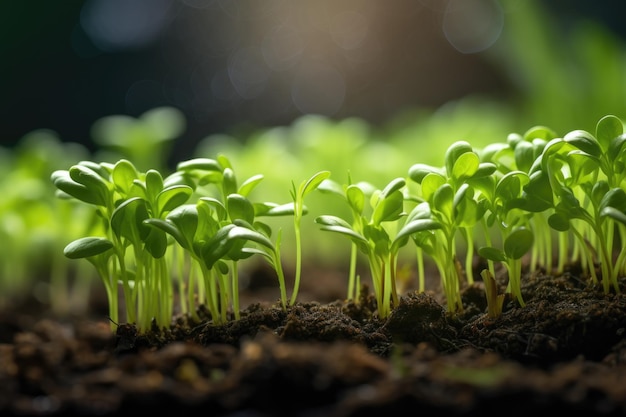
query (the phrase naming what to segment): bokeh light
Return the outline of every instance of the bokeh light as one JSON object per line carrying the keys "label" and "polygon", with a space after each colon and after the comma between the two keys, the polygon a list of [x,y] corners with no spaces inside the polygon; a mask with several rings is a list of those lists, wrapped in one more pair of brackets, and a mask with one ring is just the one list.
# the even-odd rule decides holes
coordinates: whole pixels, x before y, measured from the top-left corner
{"label": "bokeh light", "polygon": [[[20,116],[8,118],[5,128],[8,140],[14,141],[35,128],[52,128],[63,138],[89,143],[89,126],[98,119],[109,114],[127,114],[135,117],[152,108],[168,105],[182,110],[189,122],[176,158],[187,157],[183,152],[209,134],[229,131],[242,124],[261,127],[285,125],[306,114],[318,114],[335,118],[360,117],[374,124],[384,123],[410,108],[435,108],[471,95],[493,97],[512,103],[543,87],[531,85],[529,69],[515,64],[525,53],[512,37],[520,36],[519,21],[527,8],[545,8],[543,18],[561,38],[551,41],[570,45],[569,36],[581,22],[596,19],[621,37],[615,17],[620,15],[616,1],[593,5],[579,1],[542,3],[510,0],[399,0],[392,2],[365,0],[291,2],[287,0],[87,0],[83,2],[64,2],[53,6],[47,2],[7,2],[5,16],[12,16],[6,30],[4,53],[12,63],[2,68],[6,86],[1,110]],[[563,56],[559,58],[564,64],[576,68],[579,63]],[[573,88],[588,89],[578,82]]]}

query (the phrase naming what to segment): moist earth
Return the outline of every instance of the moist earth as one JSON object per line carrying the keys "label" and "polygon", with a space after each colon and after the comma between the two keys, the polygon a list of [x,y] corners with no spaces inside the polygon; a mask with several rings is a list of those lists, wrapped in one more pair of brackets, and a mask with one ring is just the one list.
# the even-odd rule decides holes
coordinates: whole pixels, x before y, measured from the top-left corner
{"label": "moist earth", "polygon": [[531,413],[574,412],[590,416],[626,416],[626,281],[620,281],[622,292],[605,294],[599,285],[592,285],[573,269],[557,277],[538,272],[523,276],[522,292],[525,307],[507,297],[500,317],[489,317],[482,281],[468,286],[462,290],[463,312],[448,315],[439,293],[407,291],[387,319],[378,318],[374,297],[364,284],[358,302],[344,301],[336,293],[321,294],[326,285],[284,310],[278,302],[250,302],[241,312],[241,318],[222,325],[213,325],[206,310],[199,308],[200,321],[192,322],[188,315],[178,315],[169,329],[155,329],[139,334],[133,325],[121,324],[114,333],[103,316],[55,317],[43,308],[15,306],[0,313],[0,416],[110,416],[128,413],[200,413],[212,416],[364,416],[376,413],[400,413],[406,410],[424,415],[474,416],[499,413],[509,416],[527,416]]}

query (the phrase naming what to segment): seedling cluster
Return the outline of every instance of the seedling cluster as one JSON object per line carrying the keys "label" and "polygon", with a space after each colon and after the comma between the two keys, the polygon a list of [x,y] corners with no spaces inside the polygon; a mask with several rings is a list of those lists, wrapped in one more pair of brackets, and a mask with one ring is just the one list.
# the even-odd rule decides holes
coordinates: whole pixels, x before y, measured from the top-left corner
{"label": "seedling cluster", "polygon": [[71,259],[85,258],[94,265],[106,289],[113,328],[119,321],[118,283],[122,286],[127,322],[136,323],[141,331],[151,328],[153,319],[160,329],[170,324],[174,307],[174,293],[178,294],[181,311],[198,321],[197,308],[200,303],[206,305],[215,323],[225,323],[231,309],[235,318],[239,318],[238,262],[255,254],[264,256],[277,273],[283,309],[296,301],[298,288],[296,284],[291,300],[287,299],[285,280],[280,257],[281,230],[272,242],[272,229],[260,220],[263,216],[293,215],[296,232],[301,218],[307,212],[303,202],[305,195],[315,188],[330,173],[320,172],[293,191],[293,203],[283,205],[267,202],[254,202],[247,196],[263,179],[262,175],[254,176],[239,184],[229,160],[221,154],[217,159],[199,158],[181,162],[174,173],[164,178],[155,168],[142,173],[128,160],[122,159],[114,164],[83,161],[66,170],[56,170],[51,177],[61,197],[76,199],[92,206],[101,222],[101,235],[87,236],[76,239],[65,247],[64,254]]}
{"label": "seedling cluster", "polygon": [[[603,292],[619,292],[618,278],[626,272],[626,247],[614,243],[626,239],[626,147],[622,121],[610,114],[599,120],[594,134],[578,129],[560,137],[550,129],[539,125],[522,134],[510,134],[505,142],[491,144],[479,149],[462,140],[448,146],[442,167],[417,162],[408,168],[406,177],[393,178],[381,190],[367,181],[343,183],[331,178],[331,171],[319,171],[297,186],[292,181],[291,202],[281,204],[253,201],[252,192],[264,178],[259,173],[239,183],[230,159],[221,154],[214,158],[196,158],[179,163],[175,172],[165,177],[155,168],[142,173],[126,158],[114,163],[81,162],[51,175],[60,195],[93,206],[101,225],[95,235],[78,238],[67,245],[64,252],[68,258],[85,258],[94,265],[107,291],[112,322],[118,323],[118,284],[122,287],[127,320],[145,331],[155,323],[160,328],[170,325],[176,294],[181,311],[196,319],[197,306],[204,303],[216,325],[239,317],[238,262],[258,254],[276,271],[282,308],[296,303],[300,284],[302,247],[301,222],[308,211],[303,199],[314,190],[338,196],[350,213],[327,212],[312,219],[322,230],[345,236],[351,244],[347,298],[358,302],[357,258],[362,255],[367,261],[380,317],[387,317],[398,303],[397,266],[400,250],[411,243],[416,253],[419,291],[425,291],[424,263],[430,258],[437,267],[450,314],[463,310],[460,288],[474,282],[473,260],[478,255],[486,260],[488,267],[479,272],[486,286],[489,316],[498,316],[502,310],[503,296],[498,290],[495,264],[500,263],[507,269],[506,292],[522,306],[526,305],[520,289],[525,256],[531,272],[541,267],[555,274],[563,273],[566,264],[578,261],[592,284],[601,284]],[[282,230],[273,230],[262,218],[271,216],[292,216],[296,247],[296,273],[292,295],[288,298],[281,257]],[[316,237],[306,236],[305,244]]]}

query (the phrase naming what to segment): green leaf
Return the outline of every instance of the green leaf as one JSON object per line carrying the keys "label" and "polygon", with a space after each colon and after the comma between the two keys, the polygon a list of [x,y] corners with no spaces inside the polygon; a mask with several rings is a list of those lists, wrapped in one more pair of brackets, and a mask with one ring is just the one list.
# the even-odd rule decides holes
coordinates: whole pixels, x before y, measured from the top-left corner
{"label": "green leaf", "polygon": [[339,226],[347,228],[352,230],[352,226],[348,222],[341,218],[336,216],[330,215],[321,215],[314,219],[315,223],[325,226]]}
{"label": "green leaf", "polygon": [[506,262],[507,260],[505,253],[501,250],[494,247],[480,247],[477,252],[480,256],[486,259],[496,262]]}
{"label": "green leaf", "polygon": [[386,198],[397,191],[399,191],[405,186],[406,182],[404,178],[402,178],[398,177],[390,181],[383,189],[380,194],[379,198]]}
{"label": "green leaf", "polygon": [[229,218],[232,220],[238,219],[242,219],[249,223],[254,222],[255,210],[252,203],[245,197],[241,195],[237,194],[231,194],[227,196],[227,207]]}
{"label": "green leaf", "polygon": [[599,207],[599,211],[602,212],[606,207],[611,207],[618,211],[622,213],[626,213],[626,192],[621,188],[612,188],[605,193],[600,202]]}
{"label": "green leaf", "polygon": [[233,224],[229,224],[219,229],[214,233],[207,235],[208,239],[205,241],[198,241],[196,249],[208,269],[212,268],[216,262],[225,257],[228,252],[237,244],[240,243],[228,238],[229,230],[238,227]]}
{"label": "green leaf", "polygon": [[427,202],[423,202],[416,205],[407,216],[405,220],[405,224],[410,222],[416,219],[430,219],[431,217],[430,207]]}
{"label": "green leaf", "polygon": [[518,198],[522,195],[522,188],[529,182],[529,178],[527,174],[521,171],[511,171],[503,176],[498,182],[496,186],[496,198],[498,198],[506,204],[508,202]]}
{"label": "green leaf", "polygon": [[600,158],[591,155],[585,152],[579,150],[575,150],[568,153],[566,158],[571,172],[571,177],[574,185],[582,184],[586,182],[594,181],[601,162]]}
{"label": "green leaf", "polygon": [[123,202],[115,209],[111,217],[111,227],[114,232],[119,238],[124,237],[134,244],[138,244],[146,238],[147,234],[150,230],[146,228],[143,221],[149,218],[146,201],[139,197],[134,197]]}
{"label": "green leaf", "polygon": [[585,219],[588,215],[585,209],[581,208],[579,201],[571,189],[567,187],[562,187],[557,190],[557,193],[561,201],[555,206],[556,212],[560,213],[566,217],[571,218]]}
{"label": "green leaf", "polygon": [[259,174],[249,178],[243,182],[237,191],[237,193],[245,197],[247,197],[250,193],[264,178],[264,175]]}
{"label": "green leaf", "polygon": [[[293,202],[281,204],[267,202],[253,204],[255,213],[255,216],[262,216],[273,217],[290,215],[294,215],[295,211],[294,204]],[[305,205],[303,208],[303,214],[307,214],[308,210]]]}
{"label": "green leaf", "polygon": [[584,152],[596,157],[600,157],[602,153],[602,150],[599,143],[595,137],[587,131],[581,130],[574,130],[565,135],[563,139],[565,142],[570,144],[583,151]]}
{"label": "green leaf", "polygon": [[524,172],[529,172],[531,167],[535,160],[534,149],[533,145],[529,142],[523,141],[518,143],[514,150],[514,154],[516,165],[518,169]]}
{"label": "green leaf", "polygon": [[446,183],[446,180],[444,176],[436,173],[428,173],[423,179],[421,183],[421,189],[422,197],[427,201],[431,201],[434,194],[438,189]]}
{"label": "green leaf", "polygon": [[222,218],[216,218],[216,211],[207,200],[201,199],[196,205],[198,212],[198,228],[194,242],[196,243],[207,240],[217,233],[220,228],[225,224],[227,215]]}
{"label": "green leaf", "polygon": [[169,220],[158,219],[154,218],[150,218],[145,220],[144,219],[144,224],[162,231],[173,237],[183,249],[192,250],[192,242],[193,236],[189,238],[183,235],[183,234],[177,227],[174,223]]}
{"label": "green leaf", "polygon": [[217,220],[222,221],[228,219],[228,213],[226,208],[222,202],[215,198],[211,197],[202,197],[198,199],[196,204],[200,210],[206,213],[207,211],[212,214],[206,214],[209,216],[215,214]]}
{"label": "green leaf", "polygon": [[99,163],[89,160],[82,160],[76,165],[80,165],[90,169],[105,179],[109,178],[112,171],[113,166],[112,165],[109,167],[110,164],[105,162]]}
{"label": "green leaf", "polygon": [[403,214],[403,209],[404,197],[401,191],[397,190],[378,201],[380,202],[376,205],[372,214],[372,221],[374,225],[378,225],[383,222],[397,221]]}
{"label": "green leaf", "polygon": [[453,217],[454,213],[454,208],[453,204],[454,200],[454,192],[451,185],[446,183],[437,189],[433,196],[433,202],[431,207],[431,211],[439,213],[445,218],[445,223],[450,223]]}
{"label": "green leaf", "polygon": [[516,133],[511,133],[507,135],[506,144],[508,144],[509,148],[511,149],[515,149],[519,143],[525,142],[524,141],[524,139],[520,134]]}
{"label": "green leaf", "polygon": [[453,166],[451,177],[458,181],[468,178],[472,177],[478,170],[480,162],[478,155],[473,152],[466,152],[458,157]]}
{"label": "green leaf", "polygon": [[527,130],[523,136],[525,141],[529,141],[530,142],[537,138],[542,140],[549,141],[557,137],[557,133],[553,130],[545,126],[538,125],[531,128]]}
{"label": "green leaf", "polygon": [[191,188],[185,185],[176,185],[162,190],[157,196],[156,200],[157,206],[156,208],[157,212],[156,214],[159,218],[165,215],[172,210],[188,201],[193,192]]}
{"label": "green leaf", "polygon": [[469,197],[466,193],[465,197],[458,201],[455,205],[456,214],[455,217],[456,224],[461,227],[473,227],[483,216],[485,211],[484,209],[484,205],[480,205],[477,201]]}
{"label": "green leaf", "polygon": [[95,200],[99,202],[97,205],[106,206],[111,198],[111,191],[106,180],[96,172],[82,165],[74,165],[69,170],[69,175],[72,180],[87,187],[93,195]]}
{"label": "green leaf", "polygon": [[467,194],[468,198],[473,198],[473,188],[472,190],[468,183],[463,183],[457,190],[454,195],[453,202],[453,207],[455,211],[459,209],[457,207],[466,197]]}
{"label": "green leaf", "polygon": [[189,250],[193,250],[193,244],[199,225],[199,215],[196,204],[186,204],[176,208],[168,214],[166,220],[172,223],[178,232],[178,234],[174,234],[164,229],[164,231],[171,234],[179,243],[183,247]]}
{"label": "green leaf", "polygon": [[94,256],[100,255],[113,248],[113,243],[109,240],[103,237],[84,237],[75,240],[68,244],[64,249],[64,255],[71,259],[75,259],[88,258]]}
{"label": "green leaf", "polygon": [[411,235],[411,237],[417,247],[421,248],[424,252],[432,256],[436,256],[437,250],[440,245],[437,241],[436,233],[415,233]]}
{"label": "green leaf", "polygon": [[234,172],[231,168],[227,167],[228,168],[224,168],[222,182],[222,186],[223,192],[225,196],[236,193],[237,189],[237,182],[236,177]]}
{"label": "green leaf", "polygon": [[435,174],[442,175],[441,169],[425,164],[419,163],[412,165],[409,169],[408,174],[409,178],[419,184],[421,184],[424,178],[429,174]]}
{"label": "green leaf", "polygon": [[599,143],[604,144],[605,150],[611,142],[617,137],[624,133],[624,127],[622,121],[617,117],[613,115],[606,115],[599,120],[596,126],[596,137]]}
{"label": "green leaf", "polygon": [[51,175],[51,179],[54,185],[62,192],[85,203],[106,207],[108,203],[103,194],[97,190],[90,189],[84,185],[78,183],[71,179],[68,171],[64,170],[56,170]]}
{"label": "green leaf", "polygon": [[598,208],[598,210],[601,210],[603,206],[610,205],[607,196],[609,192],[610,188],[606,181],[596,181],[591,188],[591,196],[592,204]]}
{"label": "green leaf", "polygon": [[[544,150],[540,158],[535,162],[541,164],[541,169],[549,173],[550,164],[552,163],[553,158],[561,153],[565,154],[570,151],[572,147],[567,144],[562,138],[554,138],[545,145]],[[538,169],[538,167],[533,166],[533,169]]]}
{"label": "green leaf", "polygon": [[483,162],[479,164],[478,168],[472,177],[472,181],[474,179],[486,177],[490,176],[496,172],[497,168],[497,167],[494,163],[488,162]]}
{"label": "green leaf", "polygon": [[195,190],[196,184],[191,174],[187,172],[177,171],[164,178],[164,182],[163,187],[166,188],[176,185],[185,185]]}
{"label": "green leaf", "polygon": [[624,147],[624,143],[626,143],[626,134],[622,134],[612,139],[608,147],[607,156],[608,159],[615,162],[622,158],[620,155]]}
{"label": "green leaf", "polygon": [[344,195],[344,189],[341,184],[333,180],[329,179],[325,179],[325,180],[321,182],[318,186],[318,190],[324,192],[326,192],[338,195],[343,197]]}
{"label": "green leaf", "polygon": [[473,152],[472,146],[466,141],[457,141],[449,146],[446,151],[445,156],[445,164],[446,172],[448,176],[453,176],[454,168],[457,161],[461,155],[469,152]]}
{"label": "green leaf", "polygon": [[146,194],[148,201],[153,202],[157,201],[157,197],[163,190],[164,186],[164,182],[162,176],[157,170],[151,169],[146,172],[145,179]]}
{"label": "green leaf", "polygon": [[129,161],[125,159],[121,159],[114,165],[111,177],[116,189],[120,191],[124,198],[128,196],[135,180],[139,178],[139,175],[134,165]]}
{"label": "green leaf", "polygon": [[400,230],[397,234],[393,242],[394,245],[396,241],[405,238],[413,234],[421,232],[430,231],[442,228],[441,224],[433,220],[429,219],[423,219],[417,218],[412,221],[405,224]]}
{"label": "green leaf", "polygon": [[529,251],[533,244],[534,240],[534,233],[529,229],[523,227],[515,230],[507,236],[504,242],[504,251],[507,257],[511,259],[520,259]]}
{"label": "green leaf", "polygon": [[[162,230],[157,228],[150,228],[149,232],[143,240],[144,242],[144,248],[149,252],[152,257],[157,258],[161,258],[165,255],[167,248],[168,244],[167,237],[166,233]],[[146,223],[145,223],[147,219],[143,221],[144,226]]]}
{"label": "green leaf", "polygon": [[331,175],[330,171],[320,171],[315,174],[311,177],[305,182],[301,183],[298,191],[300,196],[302,199],[307,195],[314,190],[326,179]]}
{"label": "green leaf", "polygon": [[379,257],[386,259],[390,251],[391,242],[388,234],[384,228],[375,226],[370,224],[364,225],[363,232],[364,236],[370,243],[369,247],[371,248],[371,243],[373,243],[374,254]]}
{"label": "green leaf", "polygon": [[622,225],[626,225],[626,215],[625,213],[620,211],[613,207],[609,206],[605,207],[604,207],[600,213],[600,216],[604,217],[608,217],[622,224]]}
{"label": "green leaf", "polygon": [[537,171],[529,176],[529,181],[523,188],[522,198],[525,203],[519,207],[527,211],[538,213],[554,206],[554,196],[550,182],[544,171]]}
{"label": "green leaf", "polygon": [[183,161],[177,164],[177,171],[190,171],[194,170],[223,172],[223,168],[216,160],[207,158],[196,158],[185,161]]}
{"label": "green leaf", "polygon": [[467,181],[481,196],[480,199],[486,199],[491,203],[494,199],[496,184],[496,179],[494,175],[488,175],[490,176],[475,177]]}
{"label": "green leaf", "polygon": [[232,170],[233,169],[234,169],[232,164],[229,158],[224,154],[219,153],[221,154],[218,154],[216,159],[220,166],[224,169],[228,168]]}
{"label": "green leaf", "polygon": [[341,234],[349,238],[353,241],[359,243],[367,245],[370,243],[366,238],[349,227],[345,227],[337,225],[329,225],[327,226],[325,225],[320,228],[320,230],[333,232]]}
{"label": "green leaf", "polygon": [[345,192],[348,203],[352,211],[360,215],[362,214],[365,206],[365,195],[362,189],[356,185],[351,185],[346,188],[346,192]]}
{"label": "green leaf", "polygon": [[228,239],[242,239],[246,241],[250,241],[261,245],[273,251],[274,251],[274,246],[272,242],[263,234],[256,231],[252,229],[244,227],[237,226],[228,230]]}

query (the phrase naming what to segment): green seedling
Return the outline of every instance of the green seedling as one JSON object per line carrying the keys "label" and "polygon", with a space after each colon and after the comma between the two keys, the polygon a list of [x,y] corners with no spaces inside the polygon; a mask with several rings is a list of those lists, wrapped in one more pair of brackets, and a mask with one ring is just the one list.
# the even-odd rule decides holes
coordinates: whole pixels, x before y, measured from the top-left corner
{"label": "green seedling", "polygon": [[[94,206],[97,214],[102,221],[106,237],[113,244],[114,262],[106,271],[110,276],[102,281],[121,280],[125,300],[127,321],[138,325],[141,330],[146,330],[154,318],[159,327],[168,326],[172,316],[172,292],[165,257],[167,241],[165,233],[145,226],[142,222],[150,217],[163,218],[173,209],[187,200],[193,192],[192,187],[178,182],[180,178],[174,177],[164,180],[158,171],[150,170],[146,173],[140,173],[130,161],[123,159],[114,164],[85,161],[73,166],[68,170],[57,170],[51,176],[54,185],[65,195]],[[70,246],[66,251],[66,256],[75,257],[82,252],[73,253],[72,249],[82,247]],[[101,266],[99,272],[105,271]]]}
{"label": "green seedling", "polygon": [[111,270],[111,264],[110,260],[114,253],[114,244],[106,238],[102,237],[85,237],[74,240],[64,248],[64,255],[70,259],[85,259],[91,263],[95,268],[104,286],[108,302],[111,331],[115,331],[119,320],[118,308],[119,302],[117,293],[118,289],[117,280],[115,275]]}
{"label": "green seedling", "polygon": [[[424,290],[422,253],[429,255],[438,267],[449,313],[462,311],[460,291],[464,279],[473,283],[472,259],[477,255],[487,260],[488,267],[481,272],[487,295],[489,317],[500,316],[505,294],[499,294],[494,279],[494,263],[502,262],[508,271],[507,292],[524,307],[521,290],[522,260],[529,253],[532,267],[553,267],[552,235],[557,233],[559,245],[573,250],[558,249],[557,270],[561,270],[568,255],[579,257],[593,284],[601,283],[595,265],[600,265],[602,290],[619,292],[619,277],[626,273],[626,250],[614,242],[626,240],[626,149],[622,122],[611,114],[599,120],[594,135],[579,129],[560,137],[544,126],[531,127],[524,135],[510,134],[505,143],[495,143],[478,152],[466,141],[455,142],[447,149],[442,168],[419,163],[410,166],[408,179],[395,177],[380,190],[366,181],[341,185],[329,179],[330,171],[319,171],[297,187],[291,182],[291,203],[256,202],[251,197],[265,176],[256,174],[239,184],[230,160],[221,154],[216,159],[198,158],[181,162],[174,173],[164,178],[155,168],[142,173],[128,160],[98,163],[86,160],[50,175],[59,195],[91,207],[100,223],[85,236],[71,241],[65,248],[66,258],[84,258],[95,266],[109,297],[111,318],[117,322],[117,288],[122,286],[127,322],[137,323],[142,332],[154,324],[165,327],[172,316],[174,292],[171,271],[178,271],[181,309],[196,318],[198,304],[205,303],[216,324],[227,322],[230,310],[239,319],[238,264],[255,255],[261,255],[277,272],[282,309],[296,303],[301,277],[303,215],[309,212],[303,201],[316,188],[340,196],[342,214],[322,214],[313,220],[321,229],[342,235],[351,241],[348,299],[358,300],[357,254],[366,255],[380,318],[387,317],[399,302],[397,264],[401,249],[411,240],[417,247],[420,290]],[[262,217],[293,215],[296,243],[296,275],[293,293],[288,298],[281,259],[282,230],[275,233]],[[465,263],[457,259],[464,245]]]}
{"label": "green seedling", "polygon": [[481,276],[483,280],[484,284],[487,301],[487,313],[488,317],[492,318],[496,318],[501,315],[505,298],[505,294],[501,294],[498,292],[498,288],[494,275],[487,269],[481,270]]}
{"label": "green seedling", "polygon": [[523,227],[519,227],[508,232],[504,240],[503,250],[487,246],[479,248],[478,253],[485,258],[495,262],[501,262],[506,266],[509,278],[507,289],[517,300],[521,306],[525,305],[521,292],[521,283],[522,261],[523,256],[528,252],[533,244],[534,234],[528,229]]}
{"label": "green seedling", "polygon": [[414,200],[428,204],[428,210],[421,210],[429,213],[430,217],[440,226],[436,233],[440,238],[435,246],[427,235],[427,239],[420,237],[414,240],[418,247],[427,252],[435,261],[441,275],[441,280],[450,312],[458,311],[463,309],[459,293],[462,279],[462,270],[457,261],[457,234],[461,233],[466,243],[465,268],[468,282],[473,283],[473,276],[471,267],[474,254],[474,228],[484,216],[484,206],[478,203],[475,189],[485,188],[485,180],[495,172],[497,166],[488,162],[481,162],[479,157],[468,142],[460,141],[452,144],[446,152],[444,168],[438,168],[423,164],[414,164],[408,171],[409,178],[420,185],[420,195],[410,197]]}
{"label": "green seedling", "polygon": [[[342,185],[333,180],[327,179],[322,182],[318,188],[320,191],[330,193],[340,197],[343,203],[348,206],[351,217],[350,228],[360,234],[363,234],[363,229],[365,216],[366,202],[376,190],[375,186],[366,182],[360,182],[354,185],[349,175],[348,185]],[[357,256],[359,252],[358,240],[351,239],[350,262],[349,269],[348,282],[347,299],[356,302],[360,299],[360,279],[356,272],[357,264]]]}
{"label": "green seedling", "polygon": [[295,277],[294,286],[290,302],[291,305],[295,304],[299,290],[301,277],[302,261],[302,246],[301,225],[302,217],[305,213],[304,198],[313,191],[318,188],[321,183],[332,174],[328,171],[320,171],[315,174],[305,181],[301,182],[297,189],[293,182],[292,185],[291,195],[294,207],[294,226],[296,250],[296,256]]}
{"label": "green seedling", "polygon": [[574,236],[575,242],[573,258],[580,257],[582,265],[586,267],[593,282],[599,281],[595,270],[595,260],[600,261],[603,288],[607,293],[611,287],[618,292],[617,274],[621,272],[623,256],[620,250],[619,263],[613,260],[614,233],[616,225],[623,237],[624,230],[618,213],[624,210],[622,199],[624,176],[622,159],[624,138],[621,122],[610,114],[599,121],[596,128],[596,136],[580,129],[570,132],[562,138],[556,138],[548,142],[544,151],[535,164],[535,174],[552,193],[551,214],[548,219],[549,224],[555,231],[568,232]]}
{"label": "green seedling", "polygon": [[[203,280],[196,282],[190,277],[188,289],[188,303],[192,317],[196,319],[194,293],[196,286],[200,295],[197,302],[206,302],[215,322],[226,322],[228,308],[232,306],[235,318],[239,318],[238,262],[256,253],[264,255],[278,275],[283,309],[288,305],[285,280],[280,257],[281,231],[277,234],[276,243],[271,242],[272,229],[257,218],[264,216],[276,216],[295,215],[294,204],[254,203],[247,197],[263,179],[263,175],[254,175],[239,185],[230,160],[222,154],[217,159],[197,158],[179,163],[177,173],[193,181],[198,199],[196,204],[187,205],[164,219],[148,219],[145,223],[162,230],[172,236],[199,267]],[[300,208],[300,216],[307,212],[303,204]],[[252,248],[246,243],[257,243]]]}
{"label": "green seedling", "polygon": [[[338,233],[347,237],[366,255],[369,263],[379,316],[383,318],[389,316],[392,306],[398,305],[398,295],[396,289],[396,273],[398,250],[407,244],[411,234],[424,230],[433,229],[439,226],[427,219],[411,217],[400,227],[398,221],[407,215],[404,211],[404,196],[402,191],[406,182],[401,178],[396,178],[387,184],[383,190],[375,190],[370,199],[371,213],[369,218],[362,215],[360,220],[350,222],[340,217],[332,215],[323,215],[316,218],[315,222],[321,225],[321,230]],[[363,190],[356,185],[349,185],[346,189],[347,200],[352,208],[353,212],[358,213],[365,198]],[[399,229],[393,238],[387,229],[385,224],[390,224],[389,228],[394,230],[394,226]]]}

